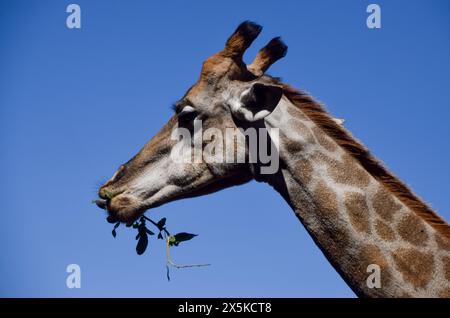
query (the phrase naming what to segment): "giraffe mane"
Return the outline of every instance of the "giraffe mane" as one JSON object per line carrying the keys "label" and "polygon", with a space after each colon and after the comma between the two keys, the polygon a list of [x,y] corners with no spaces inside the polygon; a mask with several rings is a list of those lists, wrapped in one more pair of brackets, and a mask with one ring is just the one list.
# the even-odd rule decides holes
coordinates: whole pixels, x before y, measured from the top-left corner
{"label": "giraffe mane", "polygon": [[364,169],[383,185],[390,192],[421,218],[431,226],[439,233],[450,240],[450,227],[448,223],[437,214],[422,200],[416,195],[378,160],[373,156],[367,148],[358,141],[345,129],[334,120],[321,104],[314,100],[311,96],[288,85],[283,83],[279,83],[283,88],[284,95],[340,146],[361,164]]}

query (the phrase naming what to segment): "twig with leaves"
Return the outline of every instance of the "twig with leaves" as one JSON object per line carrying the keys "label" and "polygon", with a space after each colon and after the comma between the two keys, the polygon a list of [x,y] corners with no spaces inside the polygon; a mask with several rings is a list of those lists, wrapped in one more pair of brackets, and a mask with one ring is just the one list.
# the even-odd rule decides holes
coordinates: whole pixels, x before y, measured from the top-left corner
{"label": "twig with leaves", "polygon": [[[146,250],[148,246],[148,235],[152,236],[156,234],[147,227],[146,222],[149,222],[157,228],[159,232],[156,239],[166,240],[166,260],[167,278],[170,282],[170,272],[169,265],[178,269],[184,268],[209,266],[211,264],[196,264],[180,265],[175,263],[170,256],[170,247],[177,246],[182,242],[188,241],[197,236],[198,235],[184,232],[173,235],[166,229],[166,218],[163,218],[156,222],[144,215],[137,221],[132,224],[127,225],[127,227],[132,227],[138,231],[136,238],[138,241],[136,247],[136,251],[138,255],[142,255]],[[114,239],[117,235],[116,229],[120,226],[120,222],[116,222],[113,228],[112,233]]]}
{"label": "twig with leaves", "polygon": [[189,240],[198,235],[194,234],[187,233],[181,232],[183,233],[179,233],[174,236],[168,236],[166,239],[166,262],[167,274],[167,278],[170,282],[170,274],[169,265],[179,269],[183,268],[198,267],[210,266],[210,264],[193,264],[181,265],[174,263],[170,255],[170,247],[173,246],[178,246],[180,242],[181,242]]}

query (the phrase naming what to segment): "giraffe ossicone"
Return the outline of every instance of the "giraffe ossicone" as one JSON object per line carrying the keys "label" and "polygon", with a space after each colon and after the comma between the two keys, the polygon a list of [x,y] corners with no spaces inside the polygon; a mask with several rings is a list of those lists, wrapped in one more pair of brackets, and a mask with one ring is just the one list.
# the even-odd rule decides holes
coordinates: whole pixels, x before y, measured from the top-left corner
{"label": "giraffe ossicone", "polygon": [[[370,154],[342,125],[344,121],[330,116],[321,105],[306,94],[294,89],[265,73],[271,65],[286,55],[287,47],[277,36],[261,49],[250,66],[242,61],[243,54],[263,29],[255,23],[246,21],[239,26],[226,42],[224,49],[204,61],[198,80],[175,105],[175,113],[165,126],[129,161],[121,166],[110,180],[99,189],[99,195],[112,220],[130,223],[147,210],[175,200],[204,195],[253,180],[268,183],[287,201],[327,259],[357,295],[365,297],[450,297],[450,229],[448,224]],[[198,156],[197,160],[175,161],[170,156],[178,140],[171,137],[176,130],[188,132],[191,137],[184,147],[200,147],[201,151],[187,156]],[[219,142],[210,133],[210,138],[203,138],[200,130],[195,127],[196,121],[201,121],[202,131],[214,131],[225,137],[231,131],[234,135]],[[251,143],[242,131],[256,131],[261,128],[276,131],[276,135],[257,136]],[[272,173],[262,173],[267,164],[267,157],[275,153],[280,163]],[[368,268],[379,268],[380,283],[368,284]],[[273,144],[270,155],[253,151],[254,143]],[[220,150],[226,158],[231,154],[244,160],[208,160]],[[245,142],[237,142],[242,137]]]}

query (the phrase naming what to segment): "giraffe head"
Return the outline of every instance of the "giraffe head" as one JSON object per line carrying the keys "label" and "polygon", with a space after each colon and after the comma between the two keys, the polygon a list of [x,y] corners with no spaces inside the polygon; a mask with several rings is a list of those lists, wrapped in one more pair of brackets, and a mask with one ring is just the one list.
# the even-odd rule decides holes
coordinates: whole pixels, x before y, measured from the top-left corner
{"label": "giraffe head", "polygon": [[[241,24],[227,41],[224,49],[206,60],[203,64],[199,79],[174,106],[175,114],[161,130],[131,159],[120,167],[109,181],[100,187],[98,205],[108,211],[110,221],[131,222],[148,209],[174,200],[206,194],[234,185],[245,183],[254,177],[251,165],[246,160],[240,161],[235,156],[233,160],[216,160],[216,151],[222,151],[234,154],[243,153],[245,158],[249,156],[248,143],[238,141],[240,137],[233,137],[231,143],[221,143],[224,148],[207,147],[218,141],[214,139],[219,135],[226,136],[229,131],[239,132],[239,128],[257,127],[272,111],[277,105],[283,94],[281,86],[264,73],[272,64],[286,54],[287,46],[278,38],[273,39],[261,49],[251,65],[246,65],[242,59],[244,53],[261,31],[261,26],[248,21]],[[200,159],[195,155],[196,149],[190,152],[185,150],[195,148],[195,140],[202,139],[200,143]],[[191,139],[180,141],[181,133],[191,133]],[[175,160],[173,155],[179,149],[183,155],[177,156],[188,160]],[[206,137],[207,131],[218,133]],[[215,148],[212,152],[205,151],[209,148]]]}

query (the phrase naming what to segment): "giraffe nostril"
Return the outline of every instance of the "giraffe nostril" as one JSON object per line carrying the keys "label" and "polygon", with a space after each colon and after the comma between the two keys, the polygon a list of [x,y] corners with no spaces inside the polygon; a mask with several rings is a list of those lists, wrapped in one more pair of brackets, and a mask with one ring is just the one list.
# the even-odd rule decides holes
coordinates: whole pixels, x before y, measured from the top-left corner
{"label": "giraffe nostril", "polygon": [[109,199],[108,198],[105,188],[105,186],[103,186],[99,189],[98,193],[98,197],[99,195],[100,199],[105,200]]}
{"label": "giraffe nostril", "polygon": [[[109,180],[99,188],[98,192],[98,196],[104,201],[106,201],[110,200],[115,196],[119,194],[124,191],[118,191],[117,181],[124,176],[124,175],[126,171],[126,167],[125,165],[121,165],[117,170],[110,180]],[[104,203],[100,203],[101,206]]]}
{"label": "giraffe nostril", "polygon": [[107,201],[111,199],[116,195],[120,193],[120,192],[109,190],[108,191],[108,187],[111,183],[112,182],[108,182],[99,189],[99,193],[98,194],[100,198]]}

